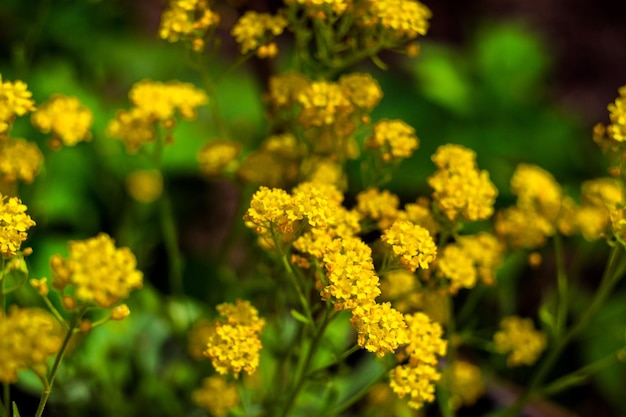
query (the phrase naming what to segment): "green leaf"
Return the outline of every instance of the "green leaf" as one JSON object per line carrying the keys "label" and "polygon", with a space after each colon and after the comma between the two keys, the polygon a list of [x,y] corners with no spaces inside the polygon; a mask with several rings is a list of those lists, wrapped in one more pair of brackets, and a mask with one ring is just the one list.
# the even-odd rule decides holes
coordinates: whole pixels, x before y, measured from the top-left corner
{"label": "green leaf", "polygon": [[297,311],[293,309],[290,312],[291,316],[297,320],[305,324],[310,324],[311,322],[308,318]]}
{"label": "green leaf", "polygon": [[14,401],[12,404],[13,412],[13,416],[16,417],[20,417],[20,415],[17,404]]}

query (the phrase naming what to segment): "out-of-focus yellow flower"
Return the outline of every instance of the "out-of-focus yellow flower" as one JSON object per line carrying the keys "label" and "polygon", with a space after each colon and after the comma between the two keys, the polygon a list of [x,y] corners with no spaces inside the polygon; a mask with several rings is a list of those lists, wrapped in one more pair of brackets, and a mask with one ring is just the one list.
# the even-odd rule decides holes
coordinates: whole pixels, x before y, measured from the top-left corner
{"label": "out-of-focus yellow flower", "polygon": [[472,258],[457,245],[452,243],[445,246],[441,252],[437,260],[437,274],[444,277],[450,281],[449,291],[454,294],[461,288],[471,289],[475,286],[477,278],[477,272]]}
{"label": "out-of-focus yellow flower", "polygon": [[608,105],[609,115],[611,122],[606,129],[609,137],[617,142],[622,142],[626,141],[626,85],[619,88],[618,92],[619,96],[615,101],[615,102]]}
{"label": "out-of-focus yellow flower", "polygon": [[236,142],[218,140],[214,140],[205,144],[198,152],[198,158],[200,165],[200,170],[203,174],[211,176],[219,175],[228,169],[229,165],[238,157],[241,151],[241,144]]}
{"label": "out-of-focus yellow flower", "polygon": [[259,48],[257,55],[261,58],[274,57],[278,51],[275,43],[270,43],[269,41],[282,33],[288,22],[282,15],[273,15],[266,13],[259,13],[252,11],[247,11],[237,22],[232,29],[231,33],[240,47],[241,53],[244,54]]}
{"label": "out-of-focus yellow flower", "polygon": [[381,230],[387,228],[395,221],[399,214],[398,208],[399,206],[399,197],[387,190],[380,191],[376,188],[369,188],[356,195],[357,203],[357,211],[361,214],[363,218],[370,218],[378,222],[378,226]]}
{"label": "out-of-focus yellow flower", "polygon": [[28,89],[26,84],[19,80],[14,82],[2,80],[2,76],[0,73],[0,138],[5,136],[16,116],[21,116],[27,113],[35,110],[35,103],[32,99],[32,94]]}
{"label": "out-of-focus yellow flower", "polygon": [[189,355],[195,360],[199,361],[206,358],[203,353],[207,346],[211,337],[214,332],[214,328],[213,323],[205,320],[201,320],[194,324],[188,334],[188,341],[187,346]]}
{"label": "out-of-focus yellow flower", "polygon": [[138,170],[129,174],[126,180],[126,188],[130,196],[137,201],[148,204],[154,202],[162,195],[163,189],[163,179],[159,170]]}
{"label": "out-of-focus yellow flower", "polygon": [[501,330],[494,334],[495,350],[502,354],[508,354],[507,361],[508,366],[512,367],[522,365],[531,365],[535,363],[547,345],[547,340],[544,333],[535,329],[531,319],[514,316],[509,316],[502,319],[500,323]]}
{"label": "out-of-focus yellow flower", "polygon": [[176,42],[181,39],[189,41],[194,51],[199,52],[204,48],[204,39],[209,29],[216,27],[220,23],[220,18],[218,14],[211,10],[206,0],[171,0],[169,6],[162,14],[159,32],[160,37],[171,42]]}
{"label": "out-of-focus yellow flower", "polygon": [[6,198],[0,194],[0,254],[6,258],[13,256],[20,248],[22,243],[27,237],[27,230],[36,224],[26,212],[27,206],[23,204],[19,198],[15,197]]}
{"label": "out-of-focus yellow flower", "polygon": [[450,393],[450,404],[456,410],[462,406],[469,406],[475,403],[485,392],[485,388],[480,368],[464,360],[455,360],[446,370],[444,376],[444,380]]}
{"label": "out-of-focus yellow flower", "polygon": [[31,369],[42,377],[46,375],[46,363],[49,357],[55,354],[60,350],[62,342],[62,330],[58,321],[50,314],[44,310],[36,308],[19,308],[13,305],[6,316],[0,311],[0,381],[4,383],[16,383],[18,378],[17,372],[26,369]]}
{"label": "out-of-focus yellow flower", "polygon": [[17,180],[21,180],[27,183],[32,183],[39,171],[44,159],[43,155],[35,143],[21,139],[11,139],[0,143],[0,174],[3,180],[9,182],[13,182]]}
{"label": "out-of-focus yellow flower", "polygon": [[364,73],[350,73],[340,77],[338,83],[344,90],[346,95],[356,108],[366,111],[369,111],[376,107],[382,98],[383,94],[382,90],[379,84],[370,74]]}
{"label": "out-of-focus yellow flower", "polygon": [[227,416],[230,410],[236,407],[239,403],[239,397],[237,387],[235,384],[228,383],[223,377],[216,375],[203,380],[202,388],[193,391],[192,398],[195,404],[204,408],[215,417],[223,417]]}
{"label": "out-of-focus yellow flower", "polygon": [[69,256],[66,260],[59,255],[54,255],[51,260],[51,265],[53,272],[53,286],[59,290],[63,290],[68,286],[73,287],[75,298],[82,303],[93,303],[104,308],[110,308],[120,301],[128,297],[131,291],[142,287],[143,274],[136,269],[136,258],[128,247],[116,248],[113,240],[106,234],[102,233],[97,236],[83,241],[70,241],[68,245],[69,249]]}
{"label": "out-of-focus yellow flower", "polygon": [[413,128],[400,120],[382,120],[374,125],[373,135],[366,140],[366,147],[379,150],[384,161],[394,161],[409,158],[418,147],[419,141]]}
{"label": "out-of-focus yellow flower", "polygon": [[123,141],[129,153],[136,153],[144,144],[152,142],[156,139],[156,132],[154,124],[147,113],[138,108],[132,108],[129,110],[119,110],[116,114],[115,118],[110,121],[106,130],[106,135],[117,138]]}
{"label": "out-of-focus yellow flower", "polygon": [[339,119],[345,118],[353,112],[354,108],[352,104],[341,87],[334,83],[326,81],[319,81],[311,83],[300,92],[296,97],[296,99],[301,108],[298,120],[304,127],[333,125]]}
{"label": "out-of-focus yellow flower", "polygon": [[381,1],[371,0],[366,2],[370,8],[371,18],[382,27],[389,31],[390,35],[410,39],[414,39],[421,35],[425,35],[429,27],[428,20],[432,15],[431,11],[423,4],[414,0],[391,0]]}
{"label": "out-of-focus yellow flower", "polygon": [[70,96],[54,95],[46,102],[39,106],[38,110],[31,116],[31,121],[34,126],[45,134],[52,133],[54,140],[60,140],[65,146],[73,146],[82,141],[87,141],[91,139],[91,134],[90,129],[93,122],[93,115],[91,111],[80,102],[78,98]]}

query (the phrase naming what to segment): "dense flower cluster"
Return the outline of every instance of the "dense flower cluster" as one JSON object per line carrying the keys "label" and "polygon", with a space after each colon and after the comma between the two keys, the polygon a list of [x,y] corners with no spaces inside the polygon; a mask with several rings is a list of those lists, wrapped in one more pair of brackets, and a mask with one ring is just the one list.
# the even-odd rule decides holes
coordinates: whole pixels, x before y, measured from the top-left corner
{"label": "dense flower cluster", "polygon": [[162,39],[166,39],[170,42],[176,42],[182,39],[190,42],[194,51],[201,51],[204,47],[205,43],[204,39],[209,29],[216,27],[220,21],[219,15],[210,9],[209,5],[207,0],[171,0],[169,6],[162,14],[159,35]]}
{"label": "dense flower cluster", "polygon": [[3,197],[0,193],[0,254],[6,258],[13,256],[20,248],[22,243],[27,237],[27,230],[36,224],[26,212],[27,206],[22,204],[21,200],[16,197]]}
{"label": "dense flower cluster", "polygon": [[231,33],[240,47],[241,53],[244,54],[256,50],[257,56],[263,58],[274,57],[278,51],[276,44],[270,40],[281,34],[288,23],[286,19],[280,15],[273,15],[266,13],[258,13],[253,11],[249,11],[242,15],[232,29]]}
{"label": "dense flower cluster", "polygon": [[391,307],[390,302],[384,303],[375,303],[361,314],[354,314],[351,320],[351,324],[357,331],[358,337],[357,341],[359,345],[369,351],[381,356],[394,351],[400,346],[408,343],[407,325],[401,312]]}
{"label": "dense flower cluster", "polygon": [[446,368],[446,372],[444,376],[445,382],[450,393],[450,402],[453,409],[457,409],[463,406],[469,406],[475,403],[485,392],[485,385],[482,379],[481,369],[469,362],[462,360],[456,360]]}
{"label": "dense flower cluster", "polygon": [[10,182],[21,180],[27,183],[32,183],[39,171],[44,159],[43,155],[36,144],[19,138],[12,138],[4,142],[0,142],[0,175],[3,181]]}
{"label": "dense flower cluster", "polygon": [[406,315],[405,319],[408,326],[409,343],[399,355],[401,360],[408,356],[408,363],[396,366],[390,373],[390,385],[393,390],[400,398],[409,397],[408,405],[415,409],[421,408],[425,402],[433,402],[435,389],[434,383],[440,379],[441,375],[437,369],[438,358],[446,354],[447,344],[441,337],[443,332],[439,324],[431,321],[429,317],[422,313],[416,313],[412,315]]}
{"label": "dense flower cluster", "polygon": [[207,143],[200,149],[197,156],[200,164],[200,170],[204,175],[212,176],[222,174],[232,162],[236,160],[241,151],[242,147],[240,143],[236,142],[218,140],[214,140]]}
{"label": "dense flower cluster", "polygon": [[401,264],[408,270],[412,272],[419,268],[428,269],[430,264],[434,261],[437,255],[437,247],[429,232],[424,228],[404,220],[397,220],[389,228],[384,231],[381,240],[390,246],[395,256],[397,256]]}
{"label": "dense flower cluster", "polygon": [[73,296],[81,303],[93,303],[104,308],[110,308],[129,296],[130,292],[141,287],[143,278],[142,273],[136,269],[136,258],[128,247],[116,248],[113,241],[107,234],[102,233],[97,236],[86,240],[69,242],[69,257],[65,259],[59,255],[52,256],[51,265],[53,272],[53,286],[57,289],[62,291],[69,287],[73,288]]}
{"label": "dense flower cluster", "polygon": [[547,343],[547,339],[544,333],[535,329],[531,319],[514,316],[509,316],[502,319],[500,323],[501,330],[494,334],[494,340],[496,351],[502,354],[508,354],[507,362],[508,366],[530,365],[534,364],[545,348]]}
{"label": "dense flower cluster", "polygon": [[26,84],[19,80],[14,82],[8,81],[3,81],[0,73],[0,139],[4,138],[13,122],[16,116],[22,116],[35,110],[35,103],[32,99],[32,94],[28,89]]}
{"label": "dense flower cluster", "polygon": [[124,142],[128,151],[135,154],[141,146],[156,139],[156,124],[160,123],[161,127],[169,132],[175,124],[175,116],[178,112],[184,120],[193,120],[196,116],[197,108],[204,105],[208,102],[208,97],[204,92],[191,84],[172,81],[165,83],[143,80],[133,85],[129,93],[129,99],[133,106],[128,110],[122,110],[118,111],[115,118],[108,123],[107,134],[112,137],[116,137]]}
{"label": "dense flower cluster", "polygon": [[373,135],[366,140],[366,147],[376,149],[380,152],[381,156],[384,161],[394,161],[409,158],[419,145],[419,141],[415,134],[415,130],[404,122],[400,120],[382,120],[375,124],[373,130]]}
{"label": "dense flower cluster", "polygon": [[357,194],[356,198],[357,202],[356,210],[360,213],[363,219],[369,218],[377,222],[379,228],[384,229],[388,228],[395,221],[399,214],[399,197],[385,189],[381,191],[376,188],[369,188]]}
{"label": "dense flower cluster", "polygon": [[497,195],[497,190],[491,181],[487,172],[479,170],[475,161],[476,156],[474,152],[459,145],[448,144],[439,147],[432,159],[438,169],[428,180],[429,185],[433,188],[433,198],[437,204],[438,209],[451,221],[456,221],[461,218],[470,221],[487,219],[492,215],[494,202]]}
{"label": "dense flower cluster", "polygon": [[204,379],[201,387],[193,392],[192,397],[194,403],[204,408],[214,417],[226,417],[231,409],[235,408],[239,403],[239,396],[236,384],[229,383],[221,376],[216,375]]}
{"label": "dense flower cluster", "polygon": [[611,122],[607,127],[608,136],[616,142],[622,142],[626,141],[626,86],[622,86],[618,91],[619,95],[615,102],[608,105],[609,115]]}
{"label": "dense flower cluster", "polygon": [[87,141],[91,139],[91,134],[90,130],[93,122],[93,115],[91,111],[80,102],[78,98],[70,96],[58,95],[54,95],[46,102],[40,105],[36,112],[31,117],[32,124],[45,134],[52,133],[52,147],[58,147],[62,144],[68,146],[73,146],[82,141]]}
{"label": "dense flower cluster", "polygon": [[36,308],[20,308],[13,306],[6,315],[0,311],[0,383],[16,383],[18,378],[17,372],[26,369],[31,369],[41,376],[46,375],[46,363],[49,357],[55,354],[60,350],[62,342],[62,331],[58,321],[50,314],[43,310]]}
{"label": "dense flower cluster", "polygon": [[203,353],[210,358],[215,369],[221,374],[232,372],[237,379],[242,370],[251,375],[258,368],[260,352],[262,346],[259,336],[265,325],[265,320],[258,317],[258,310],[247,301],[238,300],[236,304],[225,303],[218,306],[217,310],[222,318],[213,322],[213,328],[208,339],[207,346]]}

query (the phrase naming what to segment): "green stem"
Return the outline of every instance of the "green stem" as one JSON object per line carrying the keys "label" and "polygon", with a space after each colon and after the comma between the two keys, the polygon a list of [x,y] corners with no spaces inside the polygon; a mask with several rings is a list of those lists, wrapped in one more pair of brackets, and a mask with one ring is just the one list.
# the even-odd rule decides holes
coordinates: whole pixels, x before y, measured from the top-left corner
{"label": "green stem", "polygon": [[577,323],[566,332],[561,339],[557,340],[553,347],[543,361],[533,376],[526,390],[513,404],[503,411],[501,415],[513,417],[518,414],[529,400],[540,393],[538,389],[549,372],[560,357],[563,350],[578,333],[583,330],[597,310],[604,302],[609,295],[621,276],[623,271],[622,265],[617,269],[619,259],[623,253],[623,249],[620,244],[616,244],[612,247],[607,265],[600,284],[591,303],[581,316]]}
{"label": "green stem", "polygon": [[[449,389],[444,384],[440,385],[438,390],[441,395],[441,399],[438,400],[438,404],[443,417],[454,417],[455,413],[451,406],[449,399]],[[447,312],[447,327],[446,331],[448,340],[452,340],[456,332],[456,325],[453,308],[452,296],[447,296],[445,300]],[[448,366],[452,366],[456,360],[456,343],[448,343],[448,348],[446,357]]]}
{"label": "green stem", "polygon": [[472,314],[479,303],[485,291],[485,287],[483,284],[472,289],[465,300],[457,317],[457,324],[465,324],[467,320]]}
{"label": "green stem", "polygon": [[281,414],[281,417],[287,417],[295,403],[295,401],[304,384],[308,378],[309,374],[308,370],[321,342],[326,329],[328,325],[337,314],[329,314],[329,310],[328,307],[325,311],[323,320],[316,332],[313,340],[309,348],[306,356],[303,362],[300,363],[296,372],[295,385],[289,396]]}
{"label": "green stem", "polygon": [[4,384],[3,382],[3,415],[7,417],[11,417],[11,407],[10,388],[10,384],[5,382]]}
{"label": "green stem", "polygon": [[313,370],[308,373],[307,377],[311,377],[322,371],[330,367],[338,364],[342,362],[346,359],[352,354],[362,348],[357,344],[347,350],[330,362],[319,367]]}
{"label": "green stem", "polygon": [[555,253],[557,273],[558,303],[557,304],[556,321],[554,335],[555,340],[559,339],[565,327],[567,315],[568,307],[567,292],[568,294],[568,281],[567,274],[565,270],[564,260],[563,241],[561,235],[557,233],[554,238]]}
{"label": "green stem", "polygon": [[173,293],[180,295],[184,294],[183,275],[184,264],[178,241],[177,227],[174,218],[172,205],[168,194],[165,191],[160,200],[160,219],[164,242],[168,258],[170,286]]}
{"label": "green stem", "polygon": [[62,344],[61,348],[56,357],[52,368],[51,369],[47,378],[47,383],[44,387],[36,413],[34,417],[41,417],[49,397],[59,368],[65,354],[70,341],[75,329],[80,322],[87,309],[87,306],[83,306],[72,318],[67,332]]}
{"label": "green stem", "polygon": [[282,254],[281,261],[292,283],[296,290],[301,304],[305,314],[310,323],[310,325],[315,331],[315,323],[311,311],[309,304],[301,287],[298,282],[292,267],[287,258],[287,254]]}

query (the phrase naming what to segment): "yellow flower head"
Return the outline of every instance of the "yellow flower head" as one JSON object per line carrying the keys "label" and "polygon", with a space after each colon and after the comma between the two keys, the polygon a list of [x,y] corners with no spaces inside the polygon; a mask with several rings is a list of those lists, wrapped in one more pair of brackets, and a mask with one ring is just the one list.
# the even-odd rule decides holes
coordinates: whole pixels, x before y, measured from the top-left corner
{"label": "yellow flower head", "polygon": [[232,29],[231,33],[240,47],[241,53],[245,54],[258,48],[263,46],[274,45],[269,51],[267,48],[259,49],[257,55],[261,58],[276,56],[277,50],[274,43],[269,44],[269,41],[282,33],[288,22],[283,16],[279,15],[274,16],[267,13],[259,13],[252,11],[247,11],[237,22]]}
{"label": "yellow flower head", "polygon": [[300,104],[301,108],[298,121],[305,127],[316,126],[325,126],[334,124],[339,119],[344,119],[353,112],[353,106],[343,90],[338,84],[326,81],[318,81],[310,84],[296,96],[296,100]]}
{"label": "yellow flower head", "polygon": [[404,269],[397,269],[384,274],[380,287],[381,291],[381,297],[385,300],[389,300],[396,309],[404,313],[415,310],[421,306],[422,302],[422,294],[419,290],[417,283],[417,277],[412,273]]}
{"label": "yellow flower head", "polygon": [[379,84],[370,74],[364,73],[352,73],[341,76],[338,83],[344,90],[346,95],[355,107],[364,111],[369,111],[376,107],[382,98],[383,94],[382,90]]}
{"label": "yellow flower head", "polygon": [[464,360],[455,360],[446,370],[444,376],[444,380],[450,393],[450,401],[451,405],[455,410],[463,406],[469,406],[475,403],[485,392],[485,387],[480,368]]}
{"label": "yellow flower head", "polygon": [[230,164],[238,157],[241,151],[241,144],[229,141],[214,140],[207,143],[198,151],[198,158],[200,165],[200,171],[205,174],[211,176],[218,175],[225,171]]}
{"label": "yellow flower head", "polygon": [[626,141],[626,85],[618,89],[619,95],[615,102],[608,105],[609,115],[611,122],[606,129],[608,136],[616,142],[622,142]]}
{"label": "yellow flower head", "polygon": [[493,206],[497,194],[497,190],[489,178],[489,174],[485,171],[479,171],[475,161],[475,152],[458,145],[447,144],[438,148],[432,159],[438,169],[428,180],[429,185],[433,188],[433,198],[436,202],[438,207],[450,221],[455,221],[460,217],[470,221],[483,220],[489,218],[493,212]]}
{"label": "yellow flower head", "polygon": [[11,139],[0,143],[0,174],[3,180],[9,182],[13,182],[19,179],[27,183],[32,183],[39,171],[44,159],[43,155],[36,144],[22,139]]}
{"label": "yellow flower head", "polygon": [[439,233],[439,226],[430,208],[430,200],[427,198],[419,198],[415,203],[409,203],[404,206],[404,211],[399,212],[398,218],[408,220],[415,224],[426,228],[433,237]]}
{"label": "yellow flower head", "polygon": [[193,402],[207,410],[213,417],[226,417],[231,409],[235,408],[239,403],[239,396],[236,384],[228,383],[222,376],[214,375],[203,380],[202,387],[194,391],[192,395]]}
{"label": "yellow flower head", "polygon": [[117,138],[123,141],[129,153],[136,153],[144,144],[152,142],[156,139],[156,132],[154,124],[149,114],[141,109],[135,107],[128,110],[121,110],[117,112],[115,118],[109,122],[106,132],[108,136]]}
{"label": "yellow flower head", "polygon": [[139,170],[131,173],[126,180],[126,188],[130,196],[135,200],[146,204],[154,202],[161,196],[163,189],[163,179],[159,170]]}
{"label": "yellow flower head", "polygon": [[50,314],[44,310],[36,308],[19,308],[13,305],[6,316],[0,311],[0,382],[7,383],[16,383],[18,378],[17,372],[24,369],[32,369],[40,376],[46,376],[46,363],[49,357],[55,354],[60,350],[62,342],[62,331],[59,322]]}
{"label": "yellow flower head", "polygon": [[204,48],[204,43],[203,39],[210,28],[217,26],[220,20],[219,15],[211,10],[206,0],[171,0],[169,6],[162,14],[159,32],[160,37],[171,42],[176,42],[181,39],[189,41],[196,52],[200,51]]}
{"label": "yellow flower head", "polygon": [[113,240],[106,234],[102,233],[97,236],[86,240],[69,242],[69,257],[65,260],[59,255],[52,256],[51,263],[53,274],[53,286],[61,291],[68,286],[73,287],[75,298],[84,303],[93,303],[104,308],[109,308],[128,297],[131,291],[142,286],[143,274],[136,269],[136,258],[128,247],[116,248]]}
{"label": "yellow flower head", "polygon": [[421,363],[434,366],[438,363],[438,358],[446,355],[447,343],[442,337],[443,331],[440,324],[431,320],[426,314],[419,312],[411,315],[405,315],[405,320],[408,326],[409,341],[401,356],[406,355],[409,357],[409,364],[416,366]]}
{"label": "yellow flower head", "polygon": [[563,197],[562,191],[560,186],[551,174],[537,166],[529,164],[519,164],[516,168],[511,179],[511,192],[518,196],[517,204],[521,209],[534,211],[539,215],[553,222],[555,222],[560,210]]}
{"label": "yellow flower head", "polygon": [[[264,320],[258,318],[258,311],[247,302],[239,302],[236,305],[223,304],[217,307],[222,319],[214,322],[214,328],[210,336],[204,355],[210,358],[214,367],[218,373],[223,374],[232,372],[237,379],[242,369],[251,375],[258,366],[262,346],[259,335],[265,324]],[[224,314],[229,315],[224,318]]]}
{"label": "yellow flower head", "polygon": [[0,73],[0,137],[4,136],[13,122],[16,116],[21,116],[31,111],[35,110],[35,103],[32,99],[32,93],[27,89],[27,85],[23,82],[18,80],[14,82],[8,81],[3,81]]}
{"label": "yellow flower head", "polygon": [[27,206],[22,204],[21,200],[16,197],[11,197],[7,199],[0,194],[0,253],[6,258],[13,256],[20,248],[22,243],[27,237],[27,232],[29,228],[36,224],[27,213],[26,215]]}
{"label": "yellow flower head", "polygon": [[307,77],[297,72],[289,71],[288,72],[270,77],[269,84],[269,91],[265,99],[272,104],[276,108],[289,108],[296,100],[296,98],[300,92],[308,86],[310,82]]}
{"label": "yellow flower head", "polygon": [[494,334],[494,340],[496,351],[502,354],[508,354],[507,361],[508,366],[512,367],[522,365],[531,365],[535,363],[547,345],[547,340],[544,333],[535,329],[531,319],[514,316],[509,316],[502,319],[500,323],[501,330]]}
{"label": "yellow flower head", "polygon": [[387,229],[383,233],[381,240],[391,247],[394,254],[405,268],[412,272],[418,268],[428,269],[430,263],[434,261],[437,255],[437,247],[429,232],[424,228],[404,220],[397,220]]}
{"label": "yellow flower head", "polygon": [[357,330],[359,346],[381,357],[388,353],[393,353],[402,345],[408,343],[407,326],[404,320],[402,313],[391,307],[391,303],[387,302],[381,304],[375,303],[361,314],[355,314],[355,311],[350,321],[353,327]]}
{"label": "yellow flower head", "polygon": [[379,150],[384,161],[394,161],[409,158],[418,147],[419,141],[415,134],[415,130],[410,126],[400,120],[382,120],[375,124],[373,135],[366,140],[366,147]]}
{"label": "yellow flower head", "polygon": [[195,116],[197,108],[206,104],[209,100],[205,92],[188,83],[182,83],[178,81],[172,81],[165,83],[148,80],[143,80],[134,84],[129,93],[130,102],[136,107],[140,109],[151,117],[163,121],[165,121],[174,117],[175,111],[179,111],[182,117],[187,120],[192,120]]}
{"label": "yellow flower head", "polygon": [[90,130],[93,122],[93,113],[79,101],[77,97],[58,95],[54,95],[47,102],[43,103],[35,113],[31,117],[32,124],[38,129],[45,134],[52,133],[54,139],[59,140],[66,146],[73,146],[82,141],[87,141],[91,139],[91,134]]}
{"label": "yellow flower head", "polygon": [[285,3],[289,5],[295,3],[302,5],[306,8],[308,15],[319,19],[323,19],[327,17],[327,15],[333,13],[338,15],[343,14],[352,2],[352,0],[286,0]]}
{"label": "yellow flower head", "polygon": [[503,262],[504,246],[494,235],[484,232],[479,232],[478,234],[459,237],[457,241],[463,252],[473,260],[477,269],[478,276],[485,285],[493,285],[495,282],[495,273],[497,269]]}
{"label": "yellow flower head", "polygon": [[386,190],[381,191],[376,188],[369,188],[356,195],[357,205],[356,209],[364,218],[370,218],[377,221],[379,229],[384,229],[390,226],[398,216],[399,198],[394,194]]}
{"label": "yellow flower head", "polygon": [[477,272],[474,264],[474,260],[456,244],[447,244],[437,260],[437,274],[449,280],[450,284],[449,289],[453,295],[461,288],[471,289],[475,286],[477,278]]}
{"label": "yellow flower head", "polygon": [[434,366],[426,364],[420,364],[419,366],[403,365],[398,365],[391,370],[389,375],[390,381],[390,386],[394,392],[400,398],[408,397],[408,407],[415,409],[421,409],[425,403],[434,401],[435,397],[435,387],[434,383],[440,379],[441,375]]}
{"label": "yellow flower head", "polygon": [[432,15],[431,11],[423,4],[415,0],[388,0],[382,1],[370,0],[368,2],[371,14],[370,19],[377,23],[386,30],[393,36],[400,38],[406,38],[410,40],[426,34],[429,26],[428,20]]}

